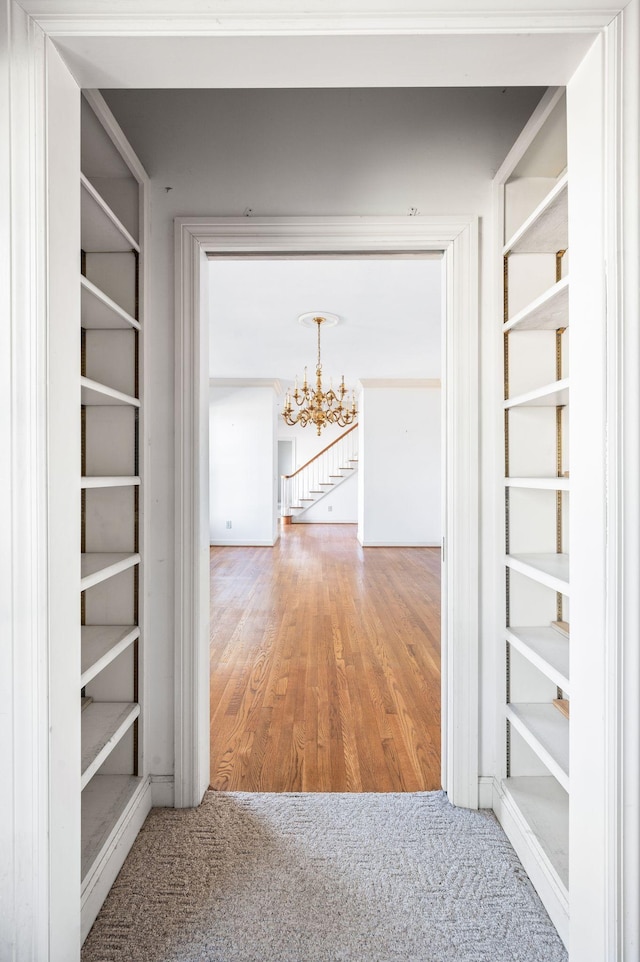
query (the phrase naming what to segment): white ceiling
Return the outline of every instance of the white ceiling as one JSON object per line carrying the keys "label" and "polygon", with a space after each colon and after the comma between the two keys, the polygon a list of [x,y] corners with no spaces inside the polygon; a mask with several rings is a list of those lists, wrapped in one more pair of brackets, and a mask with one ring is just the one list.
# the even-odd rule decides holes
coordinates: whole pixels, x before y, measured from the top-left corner
{"label": "white ceiling", "polygon": [[217,258],[210,260],[210,377],[243,378],[278,378],[285,388],[306,364],[313,375],[317,348],[315,331],[298,323],[298,315],[311,311],[336,313],[341,318],[338,325],[322,331],[322,373],[336,382],[344,372],[348,387],[360,378],[431,378],[440,377],[441,325],[441,257],[430,255],[420,257],[260,258]]}
{"label": "white ceiling", "polygon": [[164,88],[357,87],[440,87],[558,85],[566,85],[594,39],[595,32],[533,32],[527,28],[520,34],[441,35],[351,36],[91,36],[56,36],[56,44],[79,84],[85,87]]}

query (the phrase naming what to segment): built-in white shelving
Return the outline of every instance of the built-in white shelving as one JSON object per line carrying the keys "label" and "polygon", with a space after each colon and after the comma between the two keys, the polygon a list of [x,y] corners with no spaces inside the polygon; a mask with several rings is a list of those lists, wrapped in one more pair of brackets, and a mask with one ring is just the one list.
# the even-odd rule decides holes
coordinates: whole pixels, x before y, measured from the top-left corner
{"label": "built-in white shelving", "polygon": [[80,279],[81,287],[81,326],[86,329],[129,329],[140,330],[140,325],[138,321],[121,307],[87,278],[81,275]]}
{"label": "built-in white shelving", "polygon": [[82,739],[81,758],[82,788],[84,788],[102,765],[131,726],[140,713],[140,706],[136,703],[102,702],[92,702],[82,712]]}
{"label": "built-in white shelving", "polygon": [[564,789],[569,791],[569,723],[553,704],[539,703],[511,703],[506,706],[506,717],[527,743],[531,747]]}
{"label": "built-in white shelving", "polygon": [[507,629],[506,635],[509,643],[568,695],[570,691],[569,671],[570,669],[569,640],[554,628],[545,626],[534,627],[515,627]]}
{"label": "built-in white shelving", "polygon": [[569,322],[568,311],[569,277],[567,276],[560,280],[552,287],[541,294],[538,298],[528,305],[507,321],[504,328],[505,332],[514,331],[531,331],[556,330],[567,327]]}
{"label": "built-in white shelving", "polygon": [[140,563],[140,555],[136,552],[131,553],[125,552],[92,552],[81,554],[81,591],[84,591]]}
{"label": "built-in white shelving", "polygon": [[535,490],[543,490],[566,491],[570,491],[570,482],[569,478],[563,477],[516,477],[512,478],[504,478],[505,487],[512,488],[519,488]]}
{"label": "built-in white shelving", "polygon": [[88,378],[89,377],[81,376],[81,402],[85,405],[101,406],[124,405],[130,405],[134,407],[139,407],[140,403],[139,399],[112,388]]}
{"label": "built-in white shelving", "polygon": [[553,776],[517,776],[505,779],[502,783],[503,790],[521,813],[529,839],[540,847],[542,858],[548,859],[549,864],[558,877],[567,900],[569,884],[569,865],[567,841],[569,834],[569,794]]}
{"label": "built-in white shelving", "polygon": [[83,251],[92,253],[99,252],[109,253],[133,251],[140,252],[140,246],[84,174],[81,174],[82,199],[81,212],[81,241]]}
{"label": "built-in white shelving", "polygon": [[81,675],[80,683],[83,688],[120,654],[128,648],[140,635],[140,630],[138,626],[129,626],[93,625],[82,627],[81,632],[82,645],[81,650]]}
{"label": "built-in white shelving", "polygon": [[78,707],[81,730],[82,835],[81,839],[82,935],[84,939],[151,805],[151,788],[144,757],[144,661],[141,655],[145,641],[143,568],[145,471],[143,354],[144,350],[144,264],[148,179],[99,93],[85,90],[81,106],[81,162],[80,341],[81,507],[81,581],[80,585],[81,663],[78,679]]}
{"label": "built-in white shelving", "polygon": [[136,476],[85,476],[81,478],[81,488],[87,489],[92,488],[102,488],[119,487],[138,486],[140,483],[140,478]]}
{"label": "built-in white shelving", "polygon": [[530,253],[545,253],[565,250],[568,246],[568,174],[565,173],[527,219],[505,244],[503,254]]}
{"label": "built-in white shelving", "polygon": [[554,407],[567,405],[569,400],[569,378],[564,378],[551,384],[545,385],[515,397],[506,399],[504,403],[505,410],[517,407]]}
{"label": "built-in white shelving", "polygon": [[528,577],[535,581],[567,596],[570,592],[569,573],[569,554],[543,553],[532,553],[528,554],[506,555],[505,564],[510,568]]}
{"label": "built-in white shelving", "polygon": [[112,841],[119,827],[127,817],[130,807],[146,787],[146,778],[130,775],[107,775],[97,774],[87,785],[82,794],[81,835],[82,839],[81,856],[81,876],[84,887],[91,876],[95,866],[101,855],[109,850]]}
{"label": "built-in white shelving", "polygon": [[498,481],[505,495],[504,538],[505,618],[497,645],[504,654],[504,697],[500,698],[499,716],[504,738],[504,754],[494,793],[495,809],[564,939],[568,934],[569,773],[570,727],[568,702],[571,688],[570,577],[570,533],[568,511],[570,491],[568,409],[570,402],[569,339],[570,304],[568,199],[570,186],[566,163],[566,105],[564,91],[549,91],[497,176],[504,207],[497,209],[497,218],[504,226],[500,248],[504,289],[502,318],[504,370],[495,390],[501,393],[505,435],[504,471]]}

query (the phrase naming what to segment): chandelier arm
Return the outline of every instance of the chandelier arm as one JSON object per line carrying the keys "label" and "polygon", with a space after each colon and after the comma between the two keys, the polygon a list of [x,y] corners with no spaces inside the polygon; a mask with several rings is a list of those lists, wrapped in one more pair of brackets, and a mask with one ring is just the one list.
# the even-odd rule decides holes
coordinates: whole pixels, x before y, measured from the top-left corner
{"label": "chandelier arm", "polygon": [[[293,396],[288,391],[282,416],[286,423],[291,426],[298,425],[305,427],[309,424],[315,424],[319,437],[322,428],[330,424],[337,424],[342,427],[351,424],[357,416],[357,410],[354,392],[351,409],[346,408],[342,403],[347,392],[343,374],[336,394],[331,381],[329,390],[325,393],[322,387],[321,336],[320,328],[326,318],[319,315],[313,318],[317,325],[317,356],[315,389],[307,381],[307,368],[304,369],[304,380],[301,391],[298,388],[297,377]],[[295,415],[292,400],[300,410]]]}

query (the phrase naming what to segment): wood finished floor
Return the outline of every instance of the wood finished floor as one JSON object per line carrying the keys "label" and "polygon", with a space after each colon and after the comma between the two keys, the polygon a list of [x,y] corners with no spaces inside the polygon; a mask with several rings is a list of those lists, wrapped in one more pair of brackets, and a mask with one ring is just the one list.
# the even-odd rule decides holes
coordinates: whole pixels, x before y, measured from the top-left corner
{"label": "wood finished floor", "polygon": [[275,548],[211,547],[211,786],[216,790],[340,792],[431,791],[440,787],[440,550],[425,548],[360,548],[352,525],[289,525]]}

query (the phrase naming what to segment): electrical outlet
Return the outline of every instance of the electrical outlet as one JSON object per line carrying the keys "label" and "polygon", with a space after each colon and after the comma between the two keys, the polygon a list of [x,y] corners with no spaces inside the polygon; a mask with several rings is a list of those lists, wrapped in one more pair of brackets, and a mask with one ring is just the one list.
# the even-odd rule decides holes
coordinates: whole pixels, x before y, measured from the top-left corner
{"label": "electrical outlet", "polygon": [[332,504],[327,507],[328,512],[332,512],[333,508]]}
{"label": "electrical outlet", "polygon": [[231,520],[227,520],[226,523],[226,529],[231,529],[232,527],[232,522]]}

